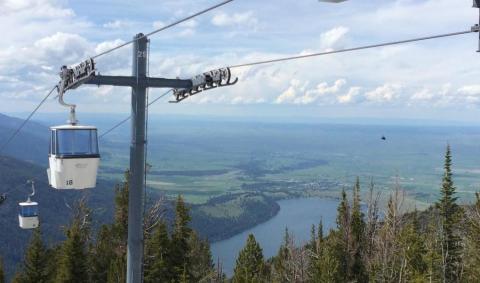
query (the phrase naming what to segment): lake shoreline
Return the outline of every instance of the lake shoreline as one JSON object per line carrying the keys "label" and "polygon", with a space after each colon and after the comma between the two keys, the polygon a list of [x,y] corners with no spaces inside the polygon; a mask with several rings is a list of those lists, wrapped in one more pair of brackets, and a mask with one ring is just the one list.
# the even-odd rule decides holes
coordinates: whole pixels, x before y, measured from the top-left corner
{"label": "lake shoreline", "polygon": [[322,221],[324,226],[325,231],[335,227],[335,222],[338,203],[338,199],[314,197],[305,197],[301,198],[292,198],[277,201],[280,207],[279,212],[269,220],[244,231],[234,236],[224,240],[211,243],[212,256],[214,261],[220,260],[228,277],[232,275],[235,262],[238,252],[242,249],[249,234],[253,234],[259,243],[263,250],[264,257],[269,258],[275,255],[284,238],[285,228],[287,228],[298,245],[305,243],[309,238],[312,225],[318,226],[319,222]]}

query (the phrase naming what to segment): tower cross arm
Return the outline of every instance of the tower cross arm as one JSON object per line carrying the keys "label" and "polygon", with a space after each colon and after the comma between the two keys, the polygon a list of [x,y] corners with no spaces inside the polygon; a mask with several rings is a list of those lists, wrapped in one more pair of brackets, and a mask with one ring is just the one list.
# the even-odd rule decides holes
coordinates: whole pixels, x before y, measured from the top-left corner
{"label": "tower cross arm", "polygon": [[128,86],[132,87],[136,86],[140,86],[148,88],[192,88],[192,80],[159,78],[151,77],[145,77],[123,76],[115,76],[93,75],[83,82],[83,84],[93,85],[97,85]]}

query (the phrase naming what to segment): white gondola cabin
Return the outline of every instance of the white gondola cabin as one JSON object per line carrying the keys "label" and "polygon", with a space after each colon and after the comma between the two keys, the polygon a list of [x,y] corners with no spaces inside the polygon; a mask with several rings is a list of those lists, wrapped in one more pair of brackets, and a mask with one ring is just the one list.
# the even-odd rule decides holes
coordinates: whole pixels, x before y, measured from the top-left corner
{"label": "white gondola cabin", "polygon": [[97,137],[97,128],[92,126],[68,125],[51,127],[51,137],[49,155],[49,169],[47,169],[49,184],[56,189],[85,189],[95,187],[100,158]]}
{"label": "white gondola cabin", "polygon": [[29,201],[19,203],[19,216],[18,214],[20,228],[25,229],[33,229],[38,227],[39,225],[38,210],[38,204],[39,203],[28,200]]}

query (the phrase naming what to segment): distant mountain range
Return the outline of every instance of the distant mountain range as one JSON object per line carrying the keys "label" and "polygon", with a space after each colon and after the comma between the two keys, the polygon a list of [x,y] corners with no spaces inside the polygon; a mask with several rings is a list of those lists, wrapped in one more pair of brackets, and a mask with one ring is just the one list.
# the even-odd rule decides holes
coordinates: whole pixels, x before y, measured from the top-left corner
{"label": "distant mountain range", "polygon": [[[46,165],[48,161],[48,156],[44,153],[48,151],[49,135],[49,128],[42,124],[30,121],[24,127],[5,149],[3,155],[11,156],[17,159],[33,162],[39,164]],[[23,122],[24,120],[0,114],[0,145],[3,145],[8,139]]]}

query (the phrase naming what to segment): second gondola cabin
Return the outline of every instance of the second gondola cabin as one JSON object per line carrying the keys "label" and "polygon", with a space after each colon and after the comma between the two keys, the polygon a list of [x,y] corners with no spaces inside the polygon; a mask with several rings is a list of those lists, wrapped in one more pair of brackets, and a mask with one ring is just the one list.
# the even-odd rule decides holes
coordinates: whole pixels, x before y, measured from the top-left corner
{"label": "second gondola cabin", "polygon": [[38,204],[37,202],[33,202],[29,199],[28,201],[19,203],[19,216],[18,214],[20,228],[25,229],[33,229],[38,227],[39,225],[38,210]]}
{"label": "second gondola cabin", "polygon": [[97,127],[89,126],[73,125],[69,125],[56,126],[50,128],[51,135],[50,138],[49,161],[49,169],[47,169],[49,184],[56,189],[83,189],[92,188],[96,186],[97,173],[99,165],[100,159],[97,136]]}

